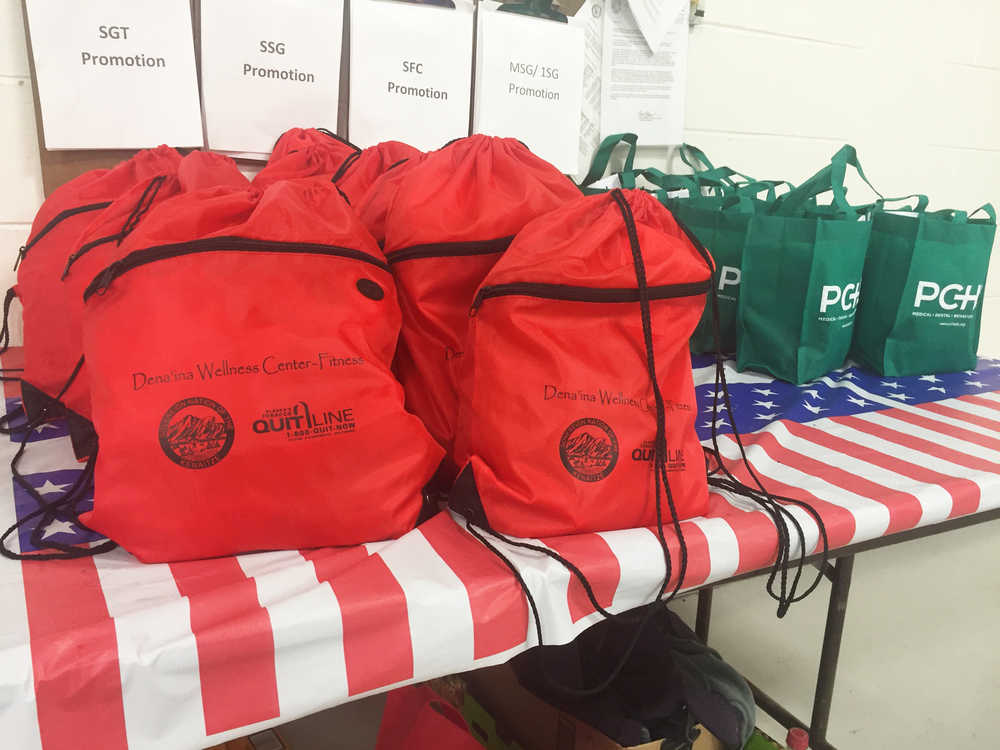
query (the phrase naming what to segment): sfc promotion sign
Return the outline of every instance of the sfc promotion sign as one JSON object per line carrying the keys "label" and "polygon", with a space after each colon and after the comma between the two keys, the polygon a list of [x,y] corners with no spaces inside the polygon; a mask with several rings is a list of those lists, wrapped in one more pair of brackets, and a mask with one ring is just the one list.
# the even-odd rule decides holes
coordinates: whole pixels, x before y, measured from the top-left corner
{"label": "sfc promotion sign", "polygon": [[582,105],[584,40],[583,29],[563,23],[505,12],[488,11],[481,7],[477,58],[474,132],[516,138],[526,144],[532,151],[564,172],[574,174],[578,171],[580,118]]}
{"label": "sfc promotion sign", "polygon": [[436,149],[455,138],[467,135],[471,94],[472,6],[468,0],[456,0],[454,8],[381,0],[355,0],[351,4],[350,98],[349,138],[362,148],[386,140],[402,140],[421,150]]}
{"label": "sfc promotion sign", "polygon": [[66,2],[62,0],[26,0],[27,17],[40,99],[45,145],[46,149],[141,148],[165,143],[174,146],[201,146],[203,141],[189,0],[88,0],[84,2]]}
{"label": "sfc promotion sign", "polygon": [[278,135],[293,126],[337,128],[343,10],[343,0],[201,0],[201,54],[204,107],[208,145],[215,150],[269,154]]}

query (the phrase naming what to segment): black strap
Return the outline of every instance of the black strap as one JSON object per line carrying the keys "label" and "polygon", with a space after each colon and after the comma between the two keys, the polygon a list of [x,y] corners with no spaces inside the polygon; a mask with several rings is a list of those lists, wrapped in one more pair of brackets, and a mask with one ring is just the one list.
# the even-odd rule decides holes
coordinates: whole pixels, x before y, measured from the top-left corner
{"label": "black strap", "polygon": [[[37,509],[19,519],[0,536],[0,554],[10,559],[25,560],[41,560],[70,559],[92,556],[115,549],[118,544],[109,540],[92,547],[79,547],[41,538],[44,528],[56,518],[56,514],[60,512],[71,517],[76,525],[86,531],[93,531],[80,521],[76,505],[92,483],[98,450],[93,451],[80,475],[68,490],[55,500],[50,500],[42,496],[32,484],[18,471],[18,465],[25,452],[32,430],[50,418],[44,410],[37,418],[24,426],[25,434],[11,463],[12,478],[38,505]],[[30,537],[31,544],[37,549],[47,548],[59,551],[50,553],[17,553],[7,547],[7,539],[20,528],[39,517]],[[81,371],[85,359],[81,356],[72,373],[56,397],[56,401],[62,398]]]}
{"label": "black strap", "polygon": [[16,286],[12,286],[6,292],[3,305],[3,317],[2,328],[0,328],[0,354],[4,353],[9,349],[10,341],[9,312],[13,301],[16,297]]}
{"label": "black strap", "polygon": [[[733,415],[725,370],[725,358],[721,351],[721,332],[717,286],[711,284],[711,297],[716,375],[713,400],[712,423],[712,450],[706,449],[709,458],[714,460],[715,468],[709,470],[708,484],[752,500],[770,517],[776,528],[778,539],[778,550],[770,571],[766,587],[769,595],[778,602],[777,617],[784,617],[791,605],[803,599],[816,589],[822,579],[829,552],[828,536],[821,516],[810,504],[796,499],[772,494],[767,490],[750,463]],[[815,579],[804,592],[798,593],[806,557],[805,535],[797,518],[788,510],[787,505],[794,505],[802,508],[814,518],[818,528],[821,547],[821,563]],[[748,486],[736,478],[727,467],[720,451],[718,440],[719,397],[720,393],[743,464],[756,487]],[[708,251],[692,231],[675,217],[673,218],[714,273],[715,265]],[[788,579],[791,563],[791,539],[789,524],[795,533],[800,549],[791,583]],[[721,471],[724,476],[716,476]]]}
{"label": "black strap", "polygon": [[[608,611],[598,602],[591,585],[582,571],[568,560],[549,548],[511,539],[491,528],[483,515],[483,531],[504,543],[543,554],[559,562],[580,582],[591,605],[605,619],[635,624],[635,631],[619,660],[611,671],[599,684],[581,689],[561,684],[552,678],[544,663],[544,650],[541,664],[543,677],[553,690],[577,698],[599,694],[608,688],[618,677],[627,664],[647,625],[681,589],[687,571],[688,551],[667,474],[666,409],[656,372],[649,290],[644,261],[631,208],[621,189],[609,193],[622,214],[632,255],[638,290],[647,368],[656,406],[656,432],[654,458],[654,478],[657,533],[665,563],[665,574],[655,601],[633,612],[614,614]],[[533,616],[539,647],[544,644],[538,608],[532,593],[515,565],[466,519],[466,528],[510,569],[527,599]],[[677,579],[672,591],[665,597],[673,572],[673,565],[664,530],[662,499],[665,495],[680,548],[680,562]]]}

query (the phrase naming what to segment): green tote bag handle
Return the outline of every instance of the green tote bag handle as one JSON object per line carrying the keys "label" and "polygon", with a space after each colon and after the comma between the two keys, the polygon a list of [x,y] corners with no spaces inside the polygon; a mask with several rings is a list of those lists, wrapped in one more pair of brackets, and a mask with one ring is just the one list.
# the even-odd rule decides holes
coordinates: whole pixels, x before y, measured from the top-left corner
{"label": "green tote bag handle", "polygon": [[865,175],[858,160],[856,151],[853,146],[845,145],[834,154],[829,164],[803,183],[797,188],[781,196],[772,204],[771,213],[783,216],[791,216],[802,213],[816,196],[832,191],[834,214],[842,218],[857,213],[857,208],[847,202],[845,182],[847,165],[853,166],[859,175],[880,198],[884,198],[880,192],[873,187]]}
{"label": "green tote bag handle", "polygon": [[636,179],[641,176],[654,185],[659,188],[670,190],[678,190],[685,189],[696,193],[699,189],[699,183],[693,179],[691,175],[669,175],[655,168],[647,168],[640,170],[624,171],[619,174],[622,187],[626,189],[636,188]]}
{"label": "green tote bag handle", "polygon": [[995,225],[997,221],[996,211],[992,204],[986,203],[968,214],[968,218],[973,218],[977,213],[982,212],[986,214],[988,218],[988,223]]}
{"label": "green tote bag handle", "polygon": [[917,199],[916,205],[911,207],[907,206],[893,210],[904,211],[911,211],[919,213],[925,212],[929,202],[928,196],[921,194],[912,194],[910,195],[894,198],[881,198],[875,201],[874,207],[879,210],[890,210],[885,208],[885,204],[892,202],[903,201],[907,201],[911,199]]}
{"label": "green tote bag handle", "polygon": [[623,171],[630,172],[634,169],[637,145],[637,135],[633,133],[620,133],[608,136],[601,143],[594,155],[589,171],[580,183],[580,187],[584,188],[599,180],[605,176],[611,156],[617,146],[622,143],[629,144]]}

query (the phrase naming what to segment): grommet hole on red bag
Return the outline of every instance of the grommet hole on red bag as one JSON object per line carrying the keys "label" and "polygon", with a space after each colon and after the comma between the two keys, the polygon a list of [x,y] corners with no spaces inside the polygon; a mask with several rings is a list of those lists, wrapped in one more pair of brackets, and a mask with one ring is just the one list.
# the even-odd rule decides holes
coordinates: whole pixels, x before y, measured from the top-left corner
{"label": "grommet hole on red bag", "polygon": [[385,295],[384,289],[377,283],[368,279],[363,278],[356,281],[356,286],[359,292],[366,297],[376,301],[382,300]]}

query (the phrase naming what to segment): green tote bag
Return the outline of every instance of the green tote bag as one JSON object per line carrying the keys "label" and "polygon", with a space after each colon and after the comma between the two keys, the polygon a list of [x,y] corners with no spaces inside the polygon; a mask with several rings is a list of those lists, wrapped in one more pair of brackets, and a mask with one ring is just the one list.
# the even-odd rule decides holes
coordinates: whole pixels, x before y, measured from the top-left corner
{"label": "green tote bag", "polygon": [[[730,355],[736,351],[737,337],[737,311],[743,250],[750,219],[754,213],[767,207],[775,198],[775,190],[781,181],[757,181],[727,167],[715,167],[702,150],[685,143],[679,150],[681,158],[693,171],[692,175],[669,176],[674,180],[685,179],[696,183],[696,188],[678,196],[675,192],[680,185],[668,182],[647,170],[645,176],[651,182],[669,190],[656,193],[680,223],[686,226],[711,253],[716,267],[713,276],[719,303],[719,350]],[[700,321],[691,339],[691,349],[694,353],[715,352],[716,345],[711,304],[707,304]]]}
{"label": "green tote bag", "polygon": [[[858,312],[851,357],[885,376],[899,376],[970,370],[976,367],[985,284],[996,227],[996,213],[988,204],[969,214],[959,211],[925,212],[923,199],[912,212],[896,212],[877,209],[874,213],[871,239],[863,279],[864,294]],[[984,218],[973,218],[982,211]]]}
{"label": "green tote bag", "polygon": [[[864,179],[854,148],[846,145],[831,158],[831,163],[797,188],[776,199],[768,209],[751,217],[743,252],[741,287],[738,306],[737,368],[765,371],[780,379],[799,384],[818,378],[843,364],[850,348],[867,248],[871,234],[870,207],[855,207],[847,202],[844,181],[847,165],[853,166]],[[828,206],[815,206],[815,197],[832,190],[833,202]]]}

